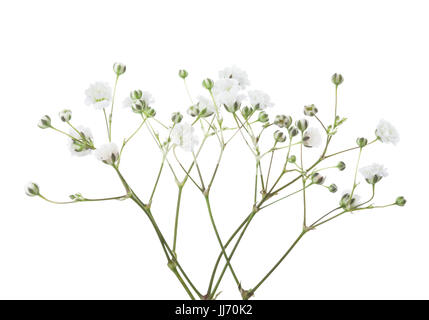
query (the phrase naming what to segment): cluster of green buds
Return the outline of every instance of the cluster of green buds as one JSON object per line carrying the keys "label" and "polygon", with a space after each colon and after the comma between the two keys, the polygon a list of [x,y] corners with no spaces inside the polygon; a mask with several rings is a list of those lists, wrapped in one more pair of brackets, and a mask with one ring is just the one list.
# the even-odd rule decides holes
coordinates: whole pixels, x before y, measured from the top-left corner
{"label": "cluster of green buds", "polygon": [[340,207],[347,211],[351,210],[357,206],[357,199],[356,197],[352,197],[350,193],[346,193],[341,197],[340,202]]}
{"label": "cluster of green buds", "polygon": [[248,120],[254,112],[254,109],[253,108],[248,106],[244,106],[241,110],[241,113],[245,120]]}
{"label": "cluster of green buds", "polygon": [[273,135],[276,142],[280,142],[280,143],[285,141],[287,137],[286,138],[286,134],[282,131],[280,130],[276,130]]}
{"label": "cluster of green buds", "polygon": [[289,128],[292,123],[292,118],[291,116],[281,115],[277,115],[274,120],[274,124],[281,128]]}
{"label": "cluster of green buds", "polygon": [[147,116],[149,118],[154,117],[156,114],[156,110],[151,107],[147,104],[146,100],[142,99],[144,93],[140,90],[134,90],[130,92],[130,97],[132,101],[132,108],[133,112],[143,114]]}
{"label": "cluster of green buds", "polygon": [[310,105],[304,106],[304,114],[307,116],[315,116],[317,114],[318,110],[315,106],[316,105],[312,104]]}
{"label": "cluster of green buds", "polygon": [[236,100],[233,104],[229,105],[224,104],[224,107],[228,112],[233,113],[237,112],[240,108],[241,107],[241,103],[237,101]]}
{"label": "cluster of green buds", "polygon": [[179,112],[173,112],[171,118],[172,122],[176,124],[181,122],[183,118],[183,115]]}
{"label": "cluster of green buds", "polygon": [[294,126],[290,126],[288,129],[289,134],[290,138],[291,138],[299,134],[299,132],[298,128]]}
{"label": "cluster of green buds", "polygon": [[79,131],[79,138],[76,138],[72,139],[71,144],[72,150],[78,153],[79,153],[90,150],[94,150],[95,149],[93,141],[91,137],[86,134],[82,131]]}

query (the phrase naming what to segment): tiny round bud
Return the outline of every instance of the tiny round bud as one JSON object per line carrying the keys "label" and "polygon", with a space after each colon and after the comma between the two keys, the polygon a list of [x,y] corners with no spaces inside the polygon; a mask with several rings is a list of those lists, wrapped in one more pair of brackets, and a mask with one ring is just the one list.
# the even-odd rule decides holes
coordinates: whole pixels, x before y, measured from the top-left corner
{"label": "tiny round bud", "polygon": [[178,71],[178,73],[181,78],[184,79],[188,76],[188,72],[186,70],[182,69]]}
{"label": "tiny round bud", "polygon": [[366,138],[360,137],[361,138],[357,138],[356,142],[359,147],[362,148],[367,145],[368,142]]}
{"label": "tiny round bud", "polygon": [[118,75],[117,76],[124,74],[122,73],[125,73],[126,69],[126,65],[121,63],[114,63],[113,68],[114,72]]}
{"label": "tiny round bud", "polygon": [[206,90],[211,90],[213,88],[214,84],[213,80],[210,79],[210,78],[206,78],[208,79],[203,80],[202,84],[204,88],[208,89]]}
{"label": "tiny round bud", "polygon": [[25,188],[25,193],[29,196],[33,197],[34,196],[38,196],[40,194],[39,191],[39,186],[35,183],[31,182],[27,184]]}
{"label": "tiny round bud", "polygon": [[262,111],[261,111],[258,116],[258,121],[264,123],[269,121],[269,116],[266,112]]}
{"label": "tiny round bud", "polygon": [[295,163],[296,161],[296,156],[295,155],[291,155],[288,159],[288,162],[291,163]]}
{"label": "tiny round bud", "polygon": [[304,106],[304,114],[307,116],[314,116],[318,111],[318,109],[314,106],[316,105],[312,104],[310,105]]}
{"label": "tiny round bud", "polygon": [[183,118],[183,115],[179,112],[174,112],[171,117],[172,122],[177,124],[181,122]]}
{"label": "tiny round bud", "polygon": [[38,125],[39,128],[44,129],[51,127],[51,118],[47,115],[44,116],[39,120]]}
{"label": "tiny round bud", "polygon": [[253,108],[246,106],[242,108],[241,113],[246,120],[248,119],[253,112]]}
{"label": "tiny round bud", "polygon": [[323,184],[325,180],[325,177],[318,173],[314,173],[311,177],[313,183],[316,184]]}
{"label": "tiny round bud", "polygon": [[289,134],[291,138],[297,135],[298,135],[299,131],[298,130],[295,126],[290,126],[288,130],[289,132]]}
{"label": "tiny round bud", "polygon": [[282,128],[286,127],[287,128],[291,125],[292,121],[292,119],[290,116],[282,115],[278,115],[275,117],[274,124],[276,125],[281,128]]}
{"label": "tiny round bud", "polygon": [[279,130],[276,130],[273,135],[275,140],[278,142],[284,142],[286,139],[286,134],[283,132]]}
{"label": "tiny round bud", "polygon": [[337,192],[338,189],[336,185],[335,184],[331,184],[328,188],[331,193],[333,193]]}
{"label": "tiny round bud", "polygon": [[406,200],[403,196],[400,196],[396,198],[395,204],[399,206],[403,206],[405,205],[407,201]]}
{"label": "tiny round bud", "polygon": [[71,110],[70,110],[64,109],[66,110],[62,110],[59,114],[59,118],[60,116],[61,121],[65,122],[69,122],[71,120],[72,114]]}
{"label": "tiny round bud", "polygon": [[332,75],[331,79],[333,83],[337,86],[341,84],[343,81],[344,80],[342,75],[336,73]]}
{"label": "tiny round bud", "polygon": [[198,107],[196,106],[190,106],[187,111],[187,112],[190,116],[195,117],[199,115],[200,111]]}
{"label": "tiny round bud", "polygon": [[346,164],[342,161],[340,161],[337,165],[336,167],[341,171],[342,171],[346,168]]}
{"label": "tiny round bud", "polygon": [[149,107],[144,110],[144,114],[149,118],[151,118],[155,116],[156,114],[156,110],[151,107]]}
{"label": "tiny round bud", "polygon": [[136,113],[141,113],[148,108],[146,103],[145,100],[141,99],[139,99],[135,101],[134,102],[132,105],[132,110]]}
{"label": "tiny round bud", "polygon": [[130,97],[132,100],[136,100],[141,99],[143,94],[142,90],[136,89],[138,90],[134,90],[130,92]]}
{"label": "tiny round bud", "polygon": [[301,119],[297,121],[296,120],[296,124],[295,122],[297,128],[302,132],[306,130],[308,126],[308,121],[305,119]]}

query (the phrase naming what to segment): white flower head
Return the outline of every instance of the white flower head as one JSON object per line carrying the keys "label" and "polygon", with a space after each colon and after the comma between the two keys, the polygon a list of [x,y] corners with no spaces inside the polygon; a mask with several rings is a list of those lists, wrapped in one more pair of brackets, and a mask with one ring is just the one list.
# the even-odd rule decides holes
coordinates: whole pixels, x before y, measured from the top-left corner
{"label": "white flower head", "polygon": [[86,98],[85,103],[88,105],[93,105],[97,109],[103,109],[109,106],[112,98],[112,90],[108,83],[104,82],[95,82],[89,86],[89,87],[85,92]]}
{"label": "white flower head", "polygon": [[375,163],[371,165],[370,165],[360,168],[360,172],[364,177],[367,182],[371,184],[374,184],[381,180],[384,177],[388,176],[388,172],[384,166],[380,164]]}
{"label": "white flower head", "polygon": [[232,79],[236,80],[239,86],[243,89],[245,89],[247,85],[251,84],[250,83],[248,79],[248,77],[247,72],[241,69],[236,66],[231,66],[233,67],[228,67],[220,71],[219,72],[219,78],[222,79]]}
{"label": "white flower head", "polygon": [[303,137],[303,145],[307,147],[319,147],[321,144],[321,135],[319,129],[312,127],[310,127],[304,132]]}
{"label": "white flower head", "polygon": [[95,155],[97,159],[107,164],[111,165],[115,163],[119,158],[119,150],[116,144],[114,143],[109,143],[101,146],[96,150]]}
{"label": "white flower head", "polygon": [[263,110],[274,105],[270,100],[270,99],[269,95],[262,91],[258,90],[252,90],[248,92],[250,102],[253,106]]}
{"label": "white flower head", "polygon": [[197,97],[197,102],[198,108],[200,112],[204,113],[205,116],[209,116],[213,114],[215,112],[215,108],[214,104],[212,100],[200,95],[200,96]]}
{"label": "white flower head", "polygon": [[171,137],[172,143],[181,147],[186,151],[190,152],[194,150],[194,148],[199,144],[198,137],[194,134],[194,129],[189,123],[183,122],[184,123],[179,123],[175,125],[171,132]]}
{"label": "white flower head", "polygon": [[[77,125],[76,130],[72,129],[69,130],[69,134],[77,140],[70,139],[69,142],[69,148],[73,156],[74,155],[79,156],[83,156],[88,155],[92,151],[90,147],[89,149],[88,143],[92,143],[93,139],[92,131],[88,128],[83,126],[78,126]],[[78,132],[75,131],[77,130]]]}
{"label": "white flower head", "polygon": [[381,119],[378,124],[375,133],[378,138],[384,143],[391,143],[395,145],[399,142],[400,138],[399,139],[399,134],[395,127],[391,124],[383,119]]}
{"label": "white flower head", "polygon": [[360,196],[355,193],[357,192],[353,192],[353,196],[351,198],[351,190],[346,190],[344,191],[343,191],[340,202],[340,206],[345,209],[348,210],[354,208],[360,204]]}

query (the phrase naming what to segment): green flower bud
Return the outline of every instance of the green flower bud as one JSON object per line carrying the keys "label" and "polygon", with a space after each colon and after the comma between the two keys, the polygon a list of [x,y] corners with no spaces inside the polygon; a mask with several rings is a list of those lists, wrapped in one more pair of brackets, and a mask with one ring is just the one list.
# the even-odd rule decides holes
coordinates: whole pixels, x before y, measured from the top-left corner
{"label": "green flower bud", "polygon": [[346,168],[346,164],[342,161],[340,161],[337,165],[336,167],[341,171],[342,171]]}
{"label": "green flower bud", "polygon": [[279,130],[276,130],[273,135],[275,140],[278,142],[284,142],[286,139],[286,134],[283,132]]}
{"label": "green flower bud", "polygon": [[350,193],[346,193],[341,197],[339,205],[345,210],[350,210],[355,207],[358,204],[356,199],[354,195],[352,199]]}
{"label": "green flower bud", "polygon": [[114,72],[118,75],[117,76],[123,75],[121,74],[125,73],[126,69],[126,65],[125,65],[121,63],[114,63],[113,68]]}
{"label": "green flower bud", "polygon": [[250,117],[253,112],[253,108],[246,106],[242,108],[241,113],[246,120]]}
{"label": "green flower bud", "polygon": [[180,71],[179,69],[178,75],[179,73],[179,78],[180,76],[183,80],[184,79],[188,76],[188,72],[186,70],[182,69]]}
{"label": "green flower bud", "polygon": [[214,81],[209,78],[208,78],[204,80],[203,80],[202,84],[204,88],[208,89],[206,90],[210,90],[212,89],[214,85]]}
{"label": "green flower bud", "polygon": [[39,191],[39,186],[35,183],[31,182],[27,184],[25,188],[25,193],[29,196],[33,197],[34,196],[38,196],[40,194]]}
{"label": "green flower bud", "polygon": [[304,114],[307,116],[314,116],[318,111],[318,109],[314,106],[316,105],[312,104],[310,105],[304,106]]}
{"label": "green flower bud", "polygon": [[406,200],[403,196],[400,196],[396,198],[395,204],[399,206],[403,206],[405,205],[407,201]]}
{"label": "green flower bud", "polygon": [[200,111],[198,107],[196,106],[190,106],[187,111],[187,112],[190,116],[195,117],[199,115],[200,113]]}
{"label": "green flower bud", "polygon": [[39,128],[44,129],[51,127],[51,118],[47,115],[44,116],[39,120],[38,125]]}
{"label": "green flower bud", "polygon": [[282,115],[278,115],[275,117],[274,124],[276,125],[281,128],[282,128],[286,127],[287,128],[291,125],[292,121],[292,119],[290,116]]}
{"label": "green flower bud", "polygon": [[139,99],[135,101],[134,102],[132,105],[132,110],[136,113],[141,113],[147,109],[148,108],[146,103],[145,100],[141,99]]}
{"label": "green flower bud", "polygon": [[269,116],[266,112],[262,111],[261,111],[258,116],[258,121],[264,123],[269,121]]}
{"label": "green flower bud", "polygon": [[69,122],[71,120],[72,114],[71,110],[70,110],[64,109],[66,110],[62,110],[59,114],[59,118],[60,116],[61,121],[65,122]]}
{"label": "green flower bud", "polygon": [[155,116],[156,114],[156,110],[151,107],[149,107],[144,110],[144,114],[149,118],[151,118]]}
{"label": "green flower bud", "polygon": [[359,147],[362,148],[367,145],[368,142],[366,138],[360,137],[361,138],[357,138],[356,142]]}
{"label": "green flower bud", "polygon": [[296,161],[296,156],[295,155],[291,155],[288,159],[288,162],[291,163],[295,163]]}
{"label": "green flower bud", "polygon": [[336,73],[332,75],[331,79],[333,83],[337,86],[341,84],[343,81],[344,80],[342,75]]}
{"label": "green flower bud", "polygon": [[130,92],[130,97],[132,100],[136,100],[141,99],[143,94],[142,90],[136,89],[138,90],[134,90]]}
{"label": "green flower bud", "polygon": [[337,192],[338,189],[336,185],[335,184],[331,184],[328,188],[331,193],[333,193]]}
{"label": "green flower bud", "polygon": [[235,113],[240,108],[241,104],[242,103],[236,102],[235,101],[232,105],[228,106],[224,104],[225,109],[229,112],[231,113]]}
{"label": "green flower bud", "polygon": [[207,109],[207,107],[205,107],[200,111],[199,116],[205,118],[210,116],[214,114],[214,111],[212,110]]}
{"label": "green flower bud", "polygon": [[297,135],[298,135],[299,131],[298,130],[295,126],[291,126],[288,128],[289,134],[291,138]]}
{"label": "green flower bud", "polygon": [[311,177],[313,183],[315,184],[319,184],[319,185],[324,183],[325,179],[325,177],[318,173],[314,173]]}
{"label": "green flower bud", "polygon": [[171,117],[172,122],[177,124],[181,122],[183,118],[183,115],[179,112],[174,112]]}
{"label": "green flower bud", "polygon": [[297,128],[302,132],[306,130],[308,126],[308,121],[305,119],[301,119],[297,121],[296,120],[296,124],[295,122]]}

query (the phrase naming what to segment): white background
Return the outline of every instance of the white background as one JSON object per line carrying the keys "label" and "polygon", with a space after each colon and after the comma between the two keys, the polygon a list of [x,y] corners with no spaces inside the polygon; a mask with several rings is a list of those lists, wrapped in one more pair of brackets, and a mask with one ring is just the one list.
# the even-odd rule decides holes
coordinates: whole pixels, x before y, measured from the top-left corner
{"label": "white background", "polygon": [[[257,299],[330,299],[429,298],[428,215],[426,207],[427,164],[426,145],[428,106],[429,47],[427,42],[428,8],[426,1],[105,1],[3,1],[0,6],[1,58],[0,96],[1,125],[0,298],[77,299],[161,299],[188,298],[168,268],[156,236],[144,215],[132,201],[76,204],[57,206],[24,195],[23,187],[30,179],[38,182],[44,194],[52,199],[65,200],[70,193],[81,192],[88,198],[121,195],[123,190],[113,170],[91,156],[84,158],[71,157],[64,138],[49,130],[42,131],[35,125],[42,115],[49,114],[60,126],[56,113],[65,107],[72,108],[74,123],[91,126],[97,145],[106,142],[103,115],[83,104],[85,88],[93,81],[113,81],[112,62],[123,61],[129,69],[119,82],[118,101],[122,100],[131,89],[139,88],[153,92],[159,117],[167,121],[172,111],[184,111],[190,105],[177,70],[184,67],[190,72],[189,83],[193,95],[204,93],[200,83],[204,77],[216,78],[219,69],[235,64],[247,71],[253,88],[267,91],[276,105],[269,114],[284,113],[302,117],[302,105],[315,103],[324,122],[331,120],[334,89],[329,79],[332,73],[341,72],[346,79],[340,90],[340,114],[350,118],[334,140],[331,152],[354,145],[357,136],[372,138],[377,121],[382,117],[395,124],[401,134],[401,143],[396,147],[379,143],[365,150],[361,163],[382,162],[391,174],[379,183],[376,204],[390,203],[400,194],[409,199],[406,208],[397,207],[345,216],[308,234],[281,266],[257,292]],[[276,261],[299,233],[302,219],[301,197],[297,196],[257,216],[245,236],[233,263],[245,289],[254,286]],[[248,213],[252,196],[253,158],[237,138],[227,151],[214,186],[212,198],[214,213],[222,238],[226,239]],[[178,246],[179,259],[200,290],[206,289],[212,265],[219,250],[202,197],[190,183],[185,187]],[[124,174],[134,188],[147,201],[161,155],[144,130],[126,149],[122,163]],[[176,192],[171,174],[166,170],[155,198],[153,212],[167,238],[171,243]],[[314,188],[309,194],[309,214],[313,218],[337,205],[339,194],[331,194],[322,188]],[[119,143],[139,124],[136,114],[117,107],[113,125],[114,140]],[[356,153],[330,160],[329,165],[343,159],[349,166],[345,172],[329,171],[328,181],[337,183],[340,189],[350,188]],[[208,177],[217,156],[216,143],[205,148],[203,170]],[[229,272],[221,286],[222,298],[239,298]],[[369,187],[362,182],[359,193],[365,198],[369,193]]]}

